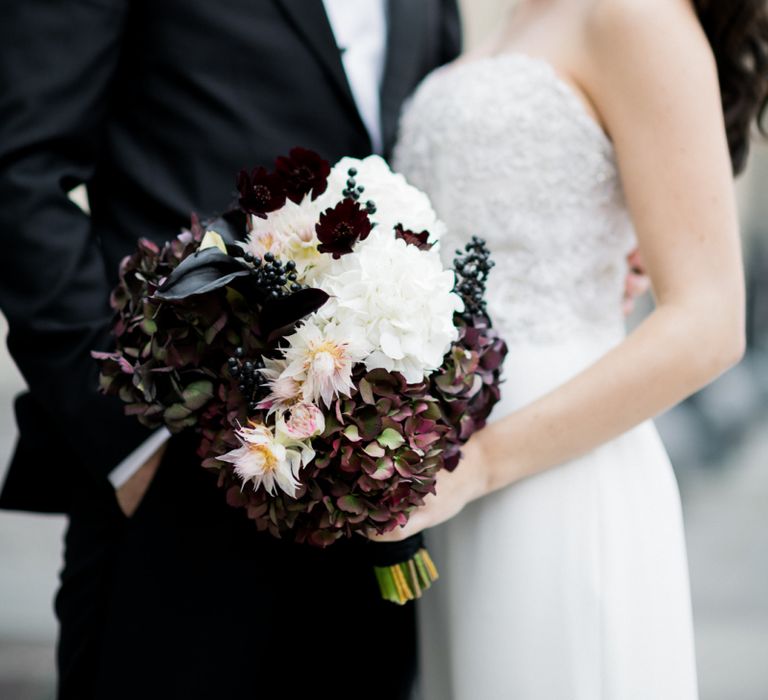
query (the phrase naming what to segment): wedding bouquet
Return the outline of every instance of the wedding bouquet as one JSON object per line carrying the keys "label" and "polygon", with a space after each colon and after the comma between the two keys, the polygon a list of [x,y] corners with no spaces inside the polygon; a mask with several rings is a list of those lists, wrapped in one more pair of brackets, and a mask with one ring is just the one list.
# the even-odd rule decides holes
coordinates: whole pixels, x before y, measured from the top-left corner
{"label": "wedding bouquet", "polygon": [[[406,523],[410,512],[434,489],[438,470],[456,468],[462,444],[483,424],[499,396],[500,370],[506,349],[486,314],[483,296],[492,261],[482,240],[475,238],[456,254],[454,269],[445,269],[438,251],[443,228],[426,197],[375,155],[363,160],[344,158],[333,167],[313,152],[298,148],[277,159],[274,169],[239,173],[239,206],[223,218],[203,224],[193,215],[191,227],[161,248],[145,238],[121,264],[119,286],[113,291],[115,353],[93,353],[100,363],[101,390],[125,401],[127,412],[149,427],[167,426],[172,432],[193,428],[200,436],[198,453],[203,466],[217,471],[229,505],[244,508],[259,529],[321,547],[356,534],[383,533]],[[383,555],[375,568],[383,596],[400,604],[420,595],[438,575],[419,536],[397,546],[378,545]]]}

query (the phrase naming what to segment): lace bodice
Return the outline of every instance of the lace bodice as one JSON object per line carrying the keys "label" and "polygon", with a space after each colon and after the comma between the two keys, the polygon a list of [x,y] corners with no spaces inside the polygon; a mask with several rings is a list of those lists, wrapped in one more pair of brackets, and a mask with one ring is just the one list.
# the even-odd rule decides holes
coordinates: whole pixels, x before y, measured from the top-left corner
{"label": "lace bodice", "polygon": [[405,106],[392,166],[429,195],[437,212],[449,228],[440,245],[446,263],[473,233],[486,239],[496,264],[489,278],[488,305],[493,319],[508,342],[549,342],[571,333],[624,333],[621,304],[627,257],[636,241],[624,201],[612,144],[570,85],[564,82],[548,62],[519,53],[508,53],[440,68],[428,76]]}

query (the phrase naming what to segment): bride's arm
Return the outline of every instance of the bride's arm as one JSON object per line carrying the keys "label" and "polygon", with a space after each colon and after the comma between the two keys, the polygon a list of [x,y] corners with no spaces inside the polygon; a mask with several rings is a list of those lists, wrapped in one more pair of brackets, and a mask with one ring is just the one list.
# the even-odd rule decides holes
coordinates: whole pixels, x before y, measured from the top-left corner
{"label": "bride's arm", "polygon": [[657,302],[655,311],[623,342],[590,367],[530,405],[488,425],[468,442],[464,461],[454,473],[440,474],[437,494],[415,513],[406,529],[386,536],[395,540],[450,518],[468,501],[579,456],[678,403],[740,360],[744,350],[744,285],[735,199],[714,60],[693,14],[681,3],[641,3],[613,0],[590,24],[588,41],[592,80],[586,85],[615,143],[623,185]]}

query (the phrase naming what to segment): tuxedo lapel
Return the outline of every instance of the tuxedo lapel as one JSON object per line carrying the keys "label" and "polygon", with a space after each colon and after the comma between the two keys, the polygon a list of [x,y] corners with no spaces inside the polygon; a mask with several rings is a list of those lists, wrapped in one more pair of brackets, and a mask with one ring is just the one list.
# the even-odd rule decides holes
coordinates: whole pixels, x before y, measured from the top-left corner
{"label": "tuxedo lapel", "polygon": [[423,67],[424,47],[432,29],[429,25],[429,0],[388,0],[388,19],[387,54],[380,96],[382,128],[385,153],[389,154],[396,136],[400,111],[403,102],[418,81]]}
{"label": "tuxedo lapel", "polygon": [[283,11],[289,22],[309,47],[323,66],[337,89],[342,99],[358,118],[363,125],[341,60],[340,51],[336,43],[322,0],[274,0]]}

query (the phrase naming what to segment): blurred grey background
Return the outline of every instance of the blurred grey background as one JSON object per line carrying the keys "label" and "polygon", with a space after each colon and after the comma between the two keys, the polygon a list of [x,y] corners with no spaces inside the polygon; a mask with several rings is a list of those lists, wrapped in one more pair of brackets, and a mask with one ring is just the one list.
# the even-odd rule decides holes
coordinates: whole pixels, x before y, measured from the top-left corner
{"label": "blurred grey background", "polygon": [[[768,146],[756,148],[749,173],[738,182],[749,289],[749,350],[743,362],[698,395],[656,421],[676,469],[684,505],[695,619],[698,663],[702,700],[768,700],[768,191]],[[0,512],[0,700],[48,700],[53,698],[56,627],[52,605],[62,554],[64,518]],[[16,436],[11,400],[24,384],[8,355],[5,343],[6,326],[0,317],[0,477],[1,479]],[[509,6],[512,0],[463,0],[467,46],[481,39]]]}

